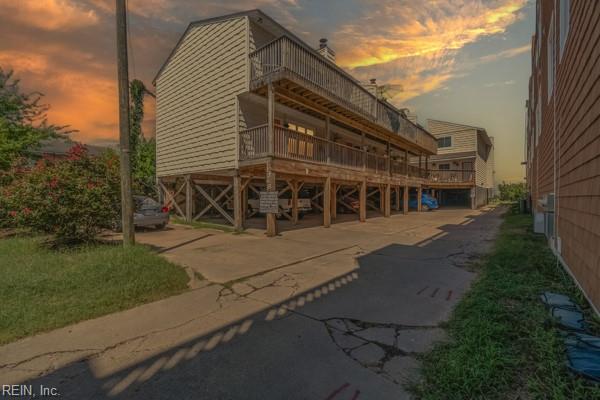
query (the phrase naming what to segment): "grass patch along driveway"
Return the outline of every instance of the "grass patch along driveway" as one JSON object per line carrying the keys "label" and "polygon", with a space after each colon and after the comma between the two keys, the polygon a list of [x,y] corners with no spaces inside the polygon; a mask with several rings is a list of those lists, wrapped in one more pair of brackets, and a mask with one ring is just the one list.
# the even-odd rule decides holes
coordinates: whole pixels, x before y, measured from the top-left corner
{"label": "grass patch along driveway", "polygon": [[79,321],[126,309],[147,302],[154,301],[186,290],[188,278],[184,270],[160,257],[144,246],[136,246],[126,249],[116,245],[98,245],[64,251],[50,250],[41,245],[39,238],[23,237],[0,239],[0,345],[22,337],[57,328]]}
{"label": "grass patch along driveway", "polygon": [[483,260],[479,277],[463,300],[459,303],[446,327],[451,340],[438,346],[424,358],[423,371],[423,381],[414,389],[418,397],[425,399],[525,399],[533,398],[554,399],[600,399],[600,387],[572,375],[567,370],[563,344],[556,328],[548,325],[548,313],[539,300],[539,295],[547,290],[569,294],[586,310],[588,320],[593,320],[589,308],[569,277],[556,263],[556,259],[547,247],[544,236],[532,234],[532,221],[531,216],[507,213],[493,252]]}

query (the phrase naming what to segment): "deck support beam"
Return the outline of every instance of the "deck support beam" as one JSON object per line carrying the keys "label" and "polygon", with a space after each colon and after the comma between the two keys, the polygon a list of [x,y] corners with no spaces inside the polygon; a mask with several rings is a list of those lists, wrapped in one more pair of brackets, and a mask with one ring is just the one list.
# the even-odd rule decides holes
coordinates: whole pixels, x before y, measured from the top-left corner
{"label": "deck support beam", "polygon": [[398,213],[401,209],[401,199],[400,190],[400,186],[396,186],[395,189],[395,200],[396,211],[398,211]]}
{"label": "deck support beam", "polygon": [[403,193],[403,214],[408,214],[409,202],[409,186],[404,186]]}
{"label": "deck support beam", "polygon": [[[275,173],[272,169],[271,161],[268,161],[266,168],[266,187],[267,191],[272,192],[277,192],[276,183],[276,177]],[[267,229],[266,232],[267,237],[273,237],[277,235],[277,215],[274,213],[267,213],[266,218]]]}
{"label": "deck support beam", "polygon": [[422,211],[422,204],[421,200],[422,196],[422,188],[420,185],[417,190],[417,211],[420,212]]}
{"label": "deck support beam", "polygon": [[340,185],[333,183],[332,182],[331,189],[331,199],[330,203],[331,211],[331,219],[333,220],[337,219],[337,193],[340,186]]}
{"label": "deck support beam", "polygon": [[294,180],[294,181],[290,182],[290,185],[292,193],[292,223],[297,226],[298,220],[298,182]]}
{"label": "deck support beam", "polygon": [[193,188],[191,178],[189,174],[185,176],[185,221],[189,223],[192,221],[193,215]]}
{"label": "deck support beam", "polygon": [[325,181],[323,189],[323,224],[326,228],[330,227],[331,223],[331,195],[332,190],[331,177],[328,176]]}
{"label": "deck support beam", "polygon": [[387,183],[385,186],[384,215],[386,217],[390,217],[391,215],[391,184]]}
{"label": "deck support beam", "polygon": [[359,221],[361,222],[365,222],[366,220],[366,212],[367,190],[367,185],[366,180],[363,180],[360,185],[359,204]]}
{"label": "deck support beam", "polygon": [[268,140],[268,155],[273,158],[274,154],[274,128],[275,106],[275,93],[273,84],[269,83],[267,88],[268,94],[267,98],[268,102],[267,128]]}
{"label": "deck support beam", "polygon": [[234,228],[236,232],[241,232],[243,229],[243,197],[242,180],[239,174],[239,170],[233,178],[233,197],[234,219]]}

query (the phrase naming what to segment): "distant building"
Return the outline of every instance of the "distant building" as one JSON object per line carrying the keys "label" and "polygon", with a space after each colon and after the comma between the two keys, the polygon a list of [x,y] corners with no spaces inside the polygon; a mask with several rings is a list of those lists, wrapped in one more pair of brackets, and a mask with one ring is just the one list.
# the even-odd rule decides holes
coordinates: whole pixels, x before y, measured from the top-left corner
{"label": "distant building", "polygon": [[[437,138],[438,148],[437,155],[430,156],[428,160],[429,179],[428,186],[437,199],[441,206],[467,206],[474,208],[486,205],[494,194],[495,181],[494,162],[494,141],[484,128],[444,121],[429,119],[427,130]],[[413,158],[412,163],[417,164],[418,160]]]}
{"label": "distant building", "polygon": [[600,1],[537,1],[536,13],[536,32],[532,40],[532,73],[529,83],[529,98],[527,102],[526,157],[526,178],[535,224],[535,231],[546,234],[549,244],[564,266],[573,276],[597,310],[600,306],[600,68],[600,23]]}

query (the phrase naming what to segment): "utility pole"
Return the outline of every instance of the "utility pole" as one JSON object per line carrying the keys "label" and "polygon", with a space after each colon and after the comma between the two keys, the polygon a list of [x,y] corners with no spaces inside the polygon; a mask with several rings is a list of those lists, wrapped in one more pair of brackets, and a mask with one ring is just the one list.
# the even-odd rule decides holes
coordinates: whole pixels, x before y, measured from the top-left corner
{"label": "utility pole", "polygon": [[121,215],[122,219],[123,245],[127,247],[135,244],[135,236],[133,222],[133,212],[132,181],[130,164],[129,133],[129,90],[128,67],[127,40],[126,15],[126,7],[125,0],[116,0],[117,55],[118,63],[119,118],[120,148]]}

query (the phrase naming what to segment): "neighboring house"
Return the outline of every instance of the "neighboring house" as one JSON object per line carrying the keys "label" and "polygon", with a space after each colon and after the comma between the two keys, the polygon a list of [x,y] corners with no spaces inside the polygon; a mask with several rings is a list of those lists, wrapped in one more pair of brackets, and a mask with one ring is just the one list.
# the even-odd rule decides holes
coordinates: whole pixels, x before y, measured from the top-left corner
{"label": "neighboring house", "polygon": [[[52,159],[60,159],[68,157],[70,149],[74,146],[81,143],[73,141],[67,138],[54,138],[50,139],[42,140],[39,146],[29,151],[29,157],[34,161],[41,158]],[[99,155],[108,149],[106,147],[86,144],[84,145],[90,155]]]}
{"label": "neighboring house", "polygon": [[529,98],[527,102],[526,175],[531,207],[534,214],[535,231],[546,234],[549,244],[564,266],[573,276],[597,310],[600,308],[600,53],[600,2],[596,1],[537,1],[536,32],[532,40],[532,75],[529,82]]}
{"label": "neighboring house", "polygon": [[[410,156],[426,157],[437,153],[436,139],[423,128],[408,120],[403,112],[380,98],[375,81],[364,85],[335,64],[335,54],[324,38],[316,50],[261,11],[253,10],[191,23],[155,78],[157,102],[157,175],[165,200],[183,217],[189,220],[200,218],[213,211],[240,230],[246,215],[248,197],[267,192],[276,195],[297,197],[300,189],[310,192],[313,209],[322,211],[324,225],[328,227],[340,207],[357,214],[361,221],[365,220],[367,206],[389,216],[391,208],[408,210],[409,189],[418,194],[427,182],[425,170],[407,164]],[[277,230],[274,211],[267,214],[267,235],[274,235]],[[297,223],[297,204],[292,202],[293,208],[287,218]],[[233,202],[233,215],[227,209],[227,202]],[[347,205],[359,203],[358,210]],[[278,204],[272,197],[270,204]]]}
{"label": "neighboring house", "polygon": [[493,137],[489,136],[484,128],[430,119],[427,128],[437,139],[438,145],[438,153],[430,158],[428,167],[430,174],[428,184],[441,206],[467,206],[474,208],[486,205],[494,194],[494,146]]}

